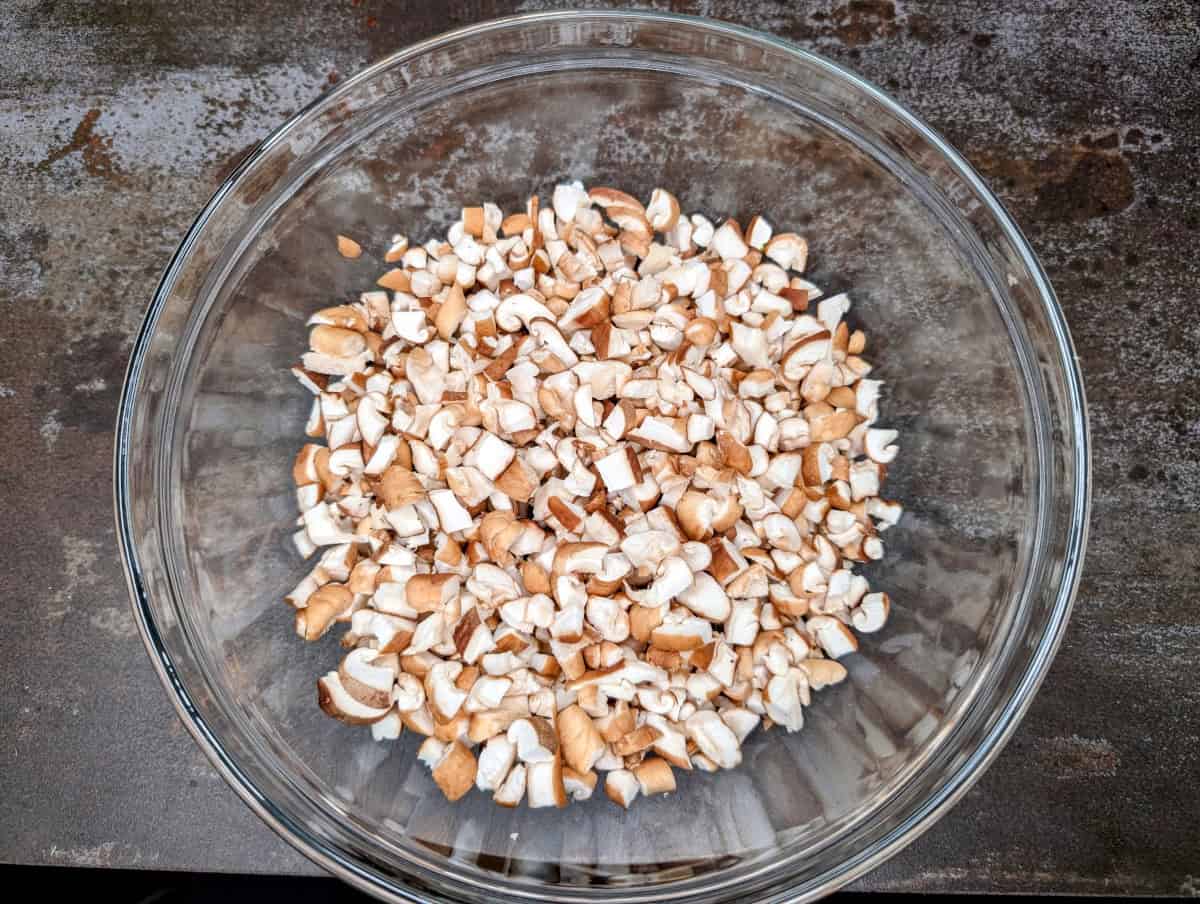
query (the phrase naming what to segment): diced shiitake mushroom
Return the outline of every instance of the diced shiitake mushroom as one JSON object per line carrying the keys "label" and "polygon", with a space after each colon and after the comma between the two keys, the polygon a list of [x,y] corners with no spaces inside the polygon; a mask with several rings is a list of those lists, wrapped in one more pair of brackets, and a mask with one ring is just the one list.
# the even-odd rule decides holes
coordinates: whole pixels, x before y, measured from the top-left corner
{"label": "diced shiitake mushroom", "polygon": [[[418,754],[447,800],[457,800],[476,787],[502,806],[559,807],[592,797],[598,786],[620,807],[676,789],[675,770],[715,771],[740,765],[743,745],[761,724],[800,731],[812,694],[846,679],[845,659],[887,622],[892,601],[854,570],[883,556],[882,534],[899,521],[902,506],[879,495],[899,451],[897,431],[878,426],[882,385],[864,358],[867,336],[848,325],[849,296],[827,295],[805,277],[808,241],[759,215],[746,222],[683,213],[678,197],[659,187],[644,201],[615,188],[569,182],[507,214],[491,202],[465,207],[446,235],[417,245],[399,234],[379,243],[385,267],[358,300],[321,309],[309,319],[309,346],[292,372],[314,399],[292,472],[301,514],[290,540],[303,558],[316,562],[288,595],[298,635],[313,642],[345,623],[341,664],[318,680],[318,703],[328,715],[390,741],[408,730],[425,737]],[[347,267],[366,267],[363,244],[339,234],[335,244]]]}

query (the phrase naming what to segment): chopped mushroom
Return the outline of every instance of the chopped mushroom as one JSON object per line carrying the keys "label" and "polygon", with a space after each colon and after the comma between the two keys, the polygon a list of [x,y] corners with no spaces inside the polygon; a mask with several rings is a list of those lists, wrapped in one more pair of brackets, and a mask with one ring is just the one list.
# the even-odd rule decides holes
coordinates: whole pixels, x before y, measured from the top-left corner
{"label": "chopped mushroom", "polygon": [[373,707],[362,704],[347,692],[343,686],[338,672],[332,671],[318,680],[318,701],[322,710],[341,721],[355,725],[370,724],[384,718],[388,713],[388,707]]}
{"label": "chopped mushroom", "polygon": [[605,792],[609,799],[627,810],[641,791],[641,785],[637,777],[633,772],[622,769],[618,769],[607,773],[605,781]]}
{"label": "chopped mushroom", "polygon": [[[879,495],[900,449],[897,431],[878,426],[883,383],[870,377],[866,334],[849,323],[850,297],[825,294],[805,277],[808,241],[759,215],[743,223],[684,214],[674,193],[656,187],[646,203],[616,189],[569,182],[507,214],[490,201],[463,208],[445,238],[412,244],[406,236],[384,236],[386,266],[359,299],[315,312],[295,375],[312,401],[292,473],[300,516],[288,539],[300,555],[317,562],[286,597],[301,637],[316,641],[338,624],[348,624],[339,667],[318,679],[318,703],[331,716],[390,741],[407,729],[425,737],[418,754],[447,798],[457,801],[473,784],[503,806],[559,807],[591,797],[603,771],[606,795],[621,805],[675,789],[674,769],[715,771],[739,765],[742,744],[760,724],[801,731],[811,693],[841,682],[858,637],[884,628],[891,604],[854,569],[884,556],[882,534],[901,519],[902,506]],[[336,247],[345,258],[364,260],[360,243],[338,235]]]}
{"label": "chopped mushroom", "polygon": [[531,808],[552,807],[561,808],[567,805],[567,797],[563,777],[563,767],[560,759],[556,755],[552,760],[528,762],[525,766],[526,772],[526,787],[528,804]]}
{"label": "chopped mushroom", "polygon": [[666,793],[676,790],[676,785],[671,765],[664,759],[657,757],[651,757],[644,760],[631,770],[638,782],[642,794],[646,796]]}
{"label": "chopped mushroom", "polygon": [[432,769],[432,774],[435,782],[448,800],[455,801],[465,795],[475,783],[477,772],[477,763],[470,751],[457,740],[446,746],[442,755]]}
{"label": "chopped mushroom", "polygon": [[890,600],[887,593],[871,593],[863,597],[860,603],[852,612],[851,618],[854,628],[862,633],[872,633],[881,629],[887,620],[890,609]]}
{"label": "chopped mushroom", "polygon": [[497,791],[503,784],[516,761],[516,749],[504,735],[496,735],[489,739],[479,755],[475,783],[480,790]]}

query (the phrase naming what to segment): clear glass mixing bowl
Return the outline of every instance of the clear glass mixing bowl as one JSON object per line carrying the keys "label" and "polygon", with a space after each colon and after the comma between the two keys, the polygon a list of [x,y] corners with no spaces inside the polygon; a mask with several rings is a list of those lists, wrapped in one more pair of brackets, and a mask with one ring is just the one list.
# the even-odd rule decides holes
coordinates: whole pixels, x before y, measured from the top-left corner
{"label": "clear glass mixing bowl", "polygon": [[[1084,399],[1067,330],[1046,278],[1014,224],[961,157],[906,111],[855,75],[782,41],[719,23],[639,12],[530,15],[465,29],[397,53],[323,96],[264,142],[225,183],[199,217],[166,272],[136,343],[121,406],[115,474],[118,526],[134,606],[151,656],[184,721],[235,790],[283,836],[333,872],[383,898],[434,901],[797,901],[821,895],[858,876],[922,832],[976,780],[1024,712],[1061,638],[1079,573],[1087,523],[1088,457]],[[287,370],[306,342],[305,317],[314,309],[356,297],[377,270],[333,253],[334,233],[357,235],[376,253],[393,230],[422,238],[446,229],[462,204],[489,198],[508,208],[569,178],[617,186],[645,197],[659,184],[677,193],[685,209],[747,216],[760,211],[809,238],[811,279],[853,297],[852,320],[870,332],[870,355],[888,384],[883,419],[902,431],[903,454],[890,472],[888,491],[908,508],[871,580],[895,600],[888,629],[865,639],[845,684],[817,695],[802,733],[755,733],[737,772],[679,775],[679,792],[622,811],[602,797],[558,811],[497,808],[480,793],[448,806],[414,756],[414,736],[386,745],[322,715],[315,703],[314,679],[338,657],[336,632],[313,646],[296,639],[283,595],[306,570],[287,540],[296,514],[289,470],[310,402]]]}

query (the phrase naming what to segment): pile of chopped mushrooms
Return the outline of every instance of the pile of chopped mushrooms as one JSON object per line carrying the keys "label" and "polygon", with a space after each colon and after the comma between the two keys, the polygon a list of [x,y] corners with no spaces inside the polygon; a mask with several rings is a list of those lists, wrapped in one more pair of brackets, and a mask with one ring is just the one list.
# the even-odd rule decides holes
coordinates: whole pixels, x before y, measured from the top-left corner
{"label": "pile of chopped mushrooms", "polygon": [[[811,692],[845,679],[841,658],[857,649],[856,635],[883,627],[890,600],[853,569],[884,554],[880,534],[900,518],[901,506],[880,496],[897,432],[876,426],[880,386],[863,356],[867,337],[844,321],[851,303],[843,293],[827,297],[804,277],[807,241],[756,216],[746,224],[682,215],[676,197],[657,188],[645,205],[621,190],[557,185],[548,209],[532,196],[523,211],[506,215],[494,204],[465,208],[445,238],[417,245],[393,236],[375,291],[312,315],[309,349],[293,372],[315,398],[293,472],[301,514],[294,546],[317,564],[288,596],[300,637],[317,641],[336,623],[347,625],[342,663],[317,681],[319,704],[328,714],[389,741],[407,729],[425,737],[418,753],[447,799],[458,800],[474,785],[503,806],[557,807],[592,796],[602,772],[605,793],[620,805],[675,789],[674,769],[715,771],[739,766],[743,741],[758,726],[800,730]],[[339,235],[342,257],[361,258],[359,243]]]}

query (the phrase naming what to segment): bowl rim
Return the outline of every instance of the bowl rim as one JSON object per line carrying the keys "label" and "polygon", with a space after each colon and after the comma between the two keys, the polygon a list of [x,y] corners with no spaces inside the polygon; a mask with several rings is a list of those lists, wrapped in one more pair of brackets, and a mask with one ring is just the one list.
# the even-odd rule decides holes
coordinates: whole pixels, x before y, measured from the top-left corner
{"label": "bowl rim", "polygon": [[426,900],[416,891],[383,880],[278,811],[230,757],[208,727],[176,673],[150,609],[149,599],[136,549],[129,494],[129,447],[134,408],[151,340],[175,279],[216,208],[246,173],[299,124],[334,106],[348,93],[397,63],[493,30],[542,22],[609,19],[618,22],[665,23],[709,30],[717,35],[765,44],[823,70],[870,97],[928,141],[986,205],[988,213],[1012,245],[1030,274],[1048,321],[1062,373],[1075,466],[1070,492],[1070,509],[1060,582],[1047,624],[1021,680],[972,753],[962,761],[941,786],[897,828],[854,857],[825,873],[820,886],[793,900],[808,900],[828,894],[863,876],[925,833],[961,799],[999,754],[1028,709],[1060,645],[1080,581],[1090,524],[1091,459],[1089,418],[1079,361],[1056,295],[1025,235],[968,161],[923,120],[866,79],[842,65],[790,41],[756,29],[704,17],[645,10],[608,10],[550,10],[497,18],[445,32],[394,51],[313,99],[272,131],[246,155],[219,186],[192,223],[164,271],[133,343],[118,406],[113,461],[113,498],[117,538],[129,596],[140,635],[155,670],[183,724],[216,769],[247,806],[282,839],[333,875],[370,894],[419,904]]}

